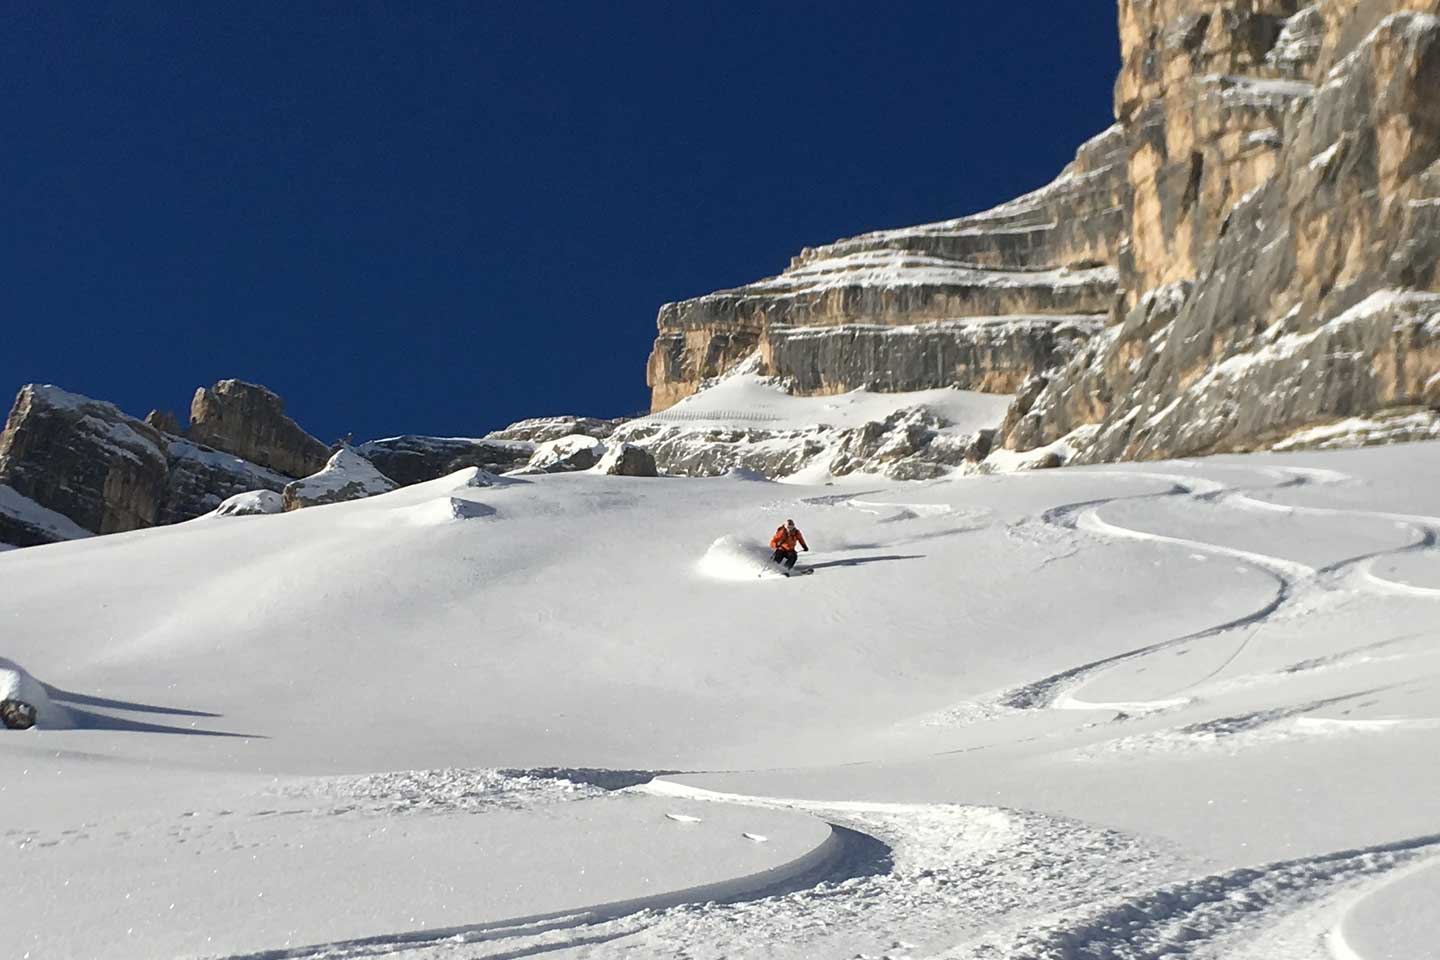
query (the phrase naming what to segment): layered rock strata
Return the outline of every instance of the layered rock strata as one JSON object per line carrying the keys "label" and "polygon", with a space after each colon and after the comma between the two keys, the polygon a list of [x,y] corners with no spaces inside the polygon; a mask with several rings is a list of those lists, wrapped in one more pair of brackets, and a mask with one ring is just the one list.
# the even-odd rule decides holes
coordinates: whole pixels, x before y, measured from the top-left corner
{"label": "layered rock strata", "polygon": [[1026,377],[1065,359],[1085,331],[1098,326],[1115,302],[1126,184],[1122,135],[1117,127],[1088,142],[1056,182],[986,213],[918,227],[873,233],[802,251],[783,274],[738,288],[662,306],[648,369],[653,411],[665,409],[758,350],[762,375],[789,378],[796,393],[834,393],[867,386],[896,391],[948,386],[1012,393]]}
{"label": "layered rock strata", "polygon": [[926,226],[873,233],[802,252],[785,272],[767,280],[662,307],[648,372],[654,410],[664,409],[754,352],[762,374],[784,378],[798,395],[833,393],[860,387],[898,391],[945,385],[1018,395],[1000,437],[1011,452],[1053,447],[1079,462],[1294,446],[1319,436],[1328,445],[1426,437],[1440,431],[1440,310],[1433,295],[1440,293],[1440,0],[1119,0],[1122,65],[1115,89],[1116,125],[1085,145],[1056,183],[986,213]]}

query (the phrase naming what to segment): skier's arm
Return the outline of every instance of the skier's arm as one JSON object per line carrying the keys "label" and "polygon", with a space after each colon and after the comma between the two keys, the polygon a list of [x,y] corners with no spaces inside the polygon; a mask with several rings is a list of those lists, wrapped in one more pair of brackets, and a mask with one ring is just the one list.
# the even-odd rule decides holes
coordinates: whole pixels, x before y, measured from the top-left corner
{"label": "skier's arm", "polygon": [[802,534],[797,529],[796,533],[797,539],[800,544],[805,551],[809,553],[809,548]]}

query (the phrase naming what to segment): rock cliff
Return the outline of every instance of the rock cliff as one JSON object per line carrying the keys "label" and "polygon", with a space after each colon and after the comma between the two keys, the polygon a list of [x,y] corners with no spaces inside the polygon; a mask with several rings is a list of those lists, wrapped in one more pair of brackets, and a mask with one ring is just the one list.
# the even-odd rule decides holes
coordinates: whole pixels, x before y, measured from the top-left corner
{"label": "rock cliff", "polygon": [[[168,468],[164,438],[158,431],[109,404],[73,394],[54,386],[31,384],[21,389],[0,436],[0,484],[44,509],[67,517],[75,526],[91,533],[109,533],[142,528],[156,523],[164,500]],[[16,543],[6,532],[37,542],[49,542],[33,529],[23,535],[14,530],[0,532],[0,540]],[[19,527],[19,521],[12,518],[6,527]]]}
{"label": "rock cliff", "polygon": [[1316,4],[1174,1],[1120,4],[1124,66],[1117,87],[1117,109],[1129,146],[1128,250],[1119,264],[1123,303],[1105,332],[1063,367],[1032,386],[1007,421],[1004,444],[1015,451],[1067,440],[1075,462],[1162,457],[1304,445],[1308,438],[1359,443],[1433,437],[1440,420],[1440,147],[1440,2],[1333,0]]}
{"label": "rock cliff", "polygon": [[292,477],[308,476],[323,468],[330,456],[329,448],[306,432],[284,413],[284,404],[279,396],[262,386],[232,379],[219,381],[212,388],[199,388],[193,397],[187,436],[192,440],[236,455],[251,462]]}
{"label": "rock cliff", "polygon": [[144,421],[128,416],[112,404],[77,395],[51,385],[30,384],[21,389],[0,436],[0,543],[27,546],[182,521],[207,513],[235,494],[260,490],[278,492],[295,478],[178,434],[175,418],[153,413]]}
{"label": "rock cliff", "polygon": [[747,357],[798,395],[835,393],[861,387],[894,392],[946,386],[1017,395],[999,437],[1012,453],[1048,448],[1077,462],[1429,437],[1440,427],[1440,0],[1119,0],[1122,63],[1115,89],[1115,125],[1088,143],[1053,184],[988,212],[936,224],[869,234],[801,252],[779,276],[662,307],[648,369],[654,411],[664,410]]}
{"label": "rock cliff", "polygon": [[654,411],[664,410],[754,352],[761,357],[760,375],[788,378],[797,394],[830,394],[860,387],[902,392],[948,385],[1000,393],[1013,392],[1030,375],[1065,360],[1102,326],[1116,298],[1125,180],[1123,131],[1113,127],[1083,146],[1074,161],[1054,183],[993,210],[973,216],[910,228],[876,232],[801,252],[780,276],[661,307],[648,373]]}

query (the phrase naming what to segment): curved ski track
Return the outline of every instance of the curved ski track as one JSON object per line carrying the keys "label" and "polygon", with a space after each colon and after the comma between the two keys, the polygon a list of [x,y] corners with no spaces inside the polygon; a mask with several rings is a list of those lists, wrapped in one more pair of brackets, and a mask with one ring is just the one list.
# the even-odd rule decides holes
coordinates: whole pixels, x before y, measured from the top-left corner
{"label": "curved ski track", "polygon": [[[1248,628],[1258,628],[1293,600],[1302,588],[1335,586],[1353,573],[1354,585],[1378,591],[1440,597],[1440,590],[1383,580],[1369,568],[1378,558],[1434,549],[1440,541],[1440,518],[1349,509],[1279,505],[1248,496],[1256,488],[1237,488],[1165,474],[1126,474],[1170,480],[1176,485],[1160,493],[1098,499],[1062,505],[1046,511],[1041,518],[1049,525],[1115,538],[1153,541],[1237,560],[1251,566],[1276,580],[1276,592],[1268,602],[1253,610],[1201,630],[1163,640],[1077,666],[999,694],[997,705],[1015,710],[1054,707],[1145,710],[1166,709],[1186,701],[1170,699],[1136,704],[1088,704],[1069,695],[1070,691],[1092,681],[1108,669],[1171,647]],[[1353,516],[1409,524],[1417,530],[1417,540],[1403,546],[1345,558],[1319,568],[1263,554],[1200,541],[1131,529],[1103,520],[1098,511],[1111,503],[1172,497],[1187,496],[1218,503],[1237,500],[1242,507],[1321,516]],[[1280,483],[1257,489],[1272,490],[1300,487],[1315,482],[1336,483],[1350,478],[1338,473],[1279,467],[1269,472],[1284,476]]]}

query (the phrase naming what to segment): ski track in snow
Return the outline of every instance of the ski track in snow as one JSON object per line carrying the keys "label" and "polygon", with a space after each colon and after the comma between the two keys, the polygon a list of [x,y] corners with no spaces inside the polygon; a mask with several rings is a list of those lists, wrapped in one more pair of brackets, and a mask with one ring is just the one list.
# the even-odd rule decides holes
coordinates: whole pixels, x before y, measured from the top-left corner
{"label": "ski track in snow", "polygon": [[1028,812],[961,805],[802,801],[716,793],[665,781],[630,788],[651,795],[793,809],[826,819],[836,832],[835,850],[811,871],[773,887],[728,900],[709,899],[698,891],[458,928],[400,933],[344,942],[236,955],[226,960],[354,960],[383,957],[417,960],[497,959],[536,956],[596,958],[643,956],[711,960],[735,956],[785,958],[828,956],[898,960],[928,956],[953,960],[1174,960],[1222,957],[1238,960],[1325,958],[1323,931],[1333,928],[1348,902],[1388,881],[1390,871],[1419,862],[1440,847],[1440,834],[1214,873],[1127,834]]}
{"label": "ski track in snow", "polygon": [[828,803],[719,794],[660,781],[637,790],[662,796],[793,809],[828,820],[839,839],[837,853],[813,872],[779,885],[728,901],[690,895],[690,901],[663,906],[638,901],[458,929],[425,931],[296,949],[247,954],[228,960],[336,960],[369,957],[401,957],[425,960],[467,958],[656,956],[706,960],[740,956],[776,957],[853,956],[854,943],[869,944],[860,956],[899,957],[948,948],[962,935],[979,937],[1010,916],[1021,917],[1038,908],[1048,913],[1094,897],[1140,895],[1145,880],[1155,885],[1185,872],[1177,855],[1156,852],[1125,834],[1031,813],[949,804]]}
{"label": "ski track in snow", "polygon": [[1322,935],[1317,936],[1309,915],[1299,924],[1276,923],[1275,914],[1290,918],[1317,905],[1332,913],[1381,875],[1414,862],[1440,845],[1440,833],[1395,842],[1212,874],[1165,885],[1136,897],[1126,897],[1050,923],[1041,923],[1013,938],[991,937],[981,944],[944,954],[948,958],[982,960],[1067,960],[1084,956],[1116,960],[1169,960],[1188,957],[1224,957],[1236,960],[1285,957],[1294,960],[1325,956]]}
{"label": "ski track in snow", "polygon": [[[1305,592],[1348,587],[1384,593],[1440,597],[1440,590],[1383,579],[1371,569],[1377,559],[1422,551],[1434,551],[1440,540],[1440,518],[1364,510],[1297,506],[1276,504],[1248,496],[1253,490],[1227,487],[1212,481],[1161,473],[1130,474],[1168,480],[1175,484],[1169,491],[1084,501],[1054,507],[1043,514],[1042,521],[1052,527],[1119,539],[1133,539],[1166,544],[1238,560],[1275,579],[1277,589],[1272,599],[1260,607],[1219,624],[1080,665],[1000,694],[992,702],[975,704],[969,712],[956,707],[955,716],[981,718],[1012,710],[1045,708],[1118,710],[1130,713],[1152,713],[1187,704],[1189,698],[1179,697],[1137,702],[1086,702],[1074,693],[1111,668],[1181,644],[1258,628]],[[1334,517],[1364,517],[1413,527],[1417,536],[1411,544],[1339,560],[1320,568],[1264,554],[1201,541],[1128,528],[1105,520],[1099,513],[1106,505],[1183,496],[1241,508]],[[1279,482],[1260,489],[1271,490],[1301,487],[1311,483],[1341,483],[1350,479],[1339,472],[1301,468],[1269,469]],[[1236,654],[1249,642],[1246,636]]]}

